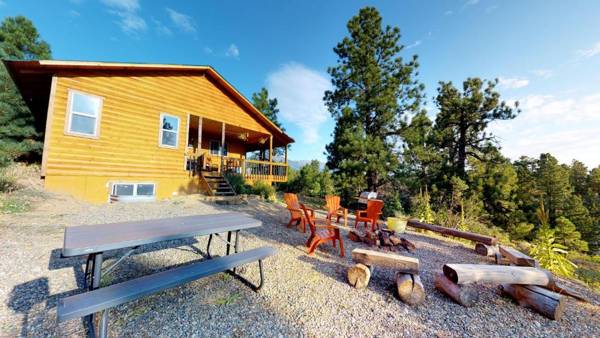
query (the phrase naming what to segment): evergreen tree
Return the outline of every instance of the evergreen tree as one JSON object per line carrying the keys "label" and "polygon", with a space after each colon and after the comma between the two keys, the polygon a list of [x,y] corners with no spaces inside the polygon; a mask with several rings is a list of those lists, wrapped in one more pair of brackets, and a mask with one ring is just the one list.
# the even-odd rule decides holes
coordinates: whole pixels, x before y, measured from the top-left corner
{"label": "evergreen tree", "polygon": [[[7,165],[10,161],[27,157],[33,159],[42,152],[42,138],[41,131],[36,130],[35,118],[22,99],[16,87],[12,81],[4,65],[0,65],[0,165]],[[21,60],[46,59],[51,57],[50,48],[48,44],[42,40],[32,22],[23,16],[5,18],[0,27],[0,59]]]}
{"label": "evergreen tree", "polygon": [[574,250],[584,252],[588,251],[588,245],[585,241],[581,240],[581,234],[577,231],[576,227],[570,220],[562,216],[558,218],[557,217],[555,231],[556,242],[560,244],[565,246],[568,250]]}
{"label": "evergreen tree", "polygon": [[487,155],[496,149],[496,139],[486,129],[492,121],[513,119],[519,111],[508,106],[504,101],[500,101],[500,94],[494,89],[498,81],[484,81],[478,78],[469,78],[463,82],[462,93],[450,82],[440,82],[436,103],[439,109],[435,125],[441,147],[445,153],[447,165],[452,172],[447,177],[457,176],[464,180],[466,179],[466,169],[468,158],[472,157],[482,161],[488,161]]}
{"label": "evergreen tree", "polygon": [[254,106],[266,116],[272,122],[281,129],[285,131],[281,123],[278,118],[279,109],[278,108],[278,102],[276,98],[269,98],[269,94],[267,89],[263,87],[259,92],[253,94],[251,100]]}
{"label": "evergreen tree", "polygon": [[545,203],[549,218],[549,223],[554,225],[558,216],[563,215],[567,207],[568,200],[571,196],[571,186],[569,182],[569,170],[558,163],[557,159],[551,155],[547,154],[541,154],[536,172],[537,189],[541,192],[541,197]]}
{"label": "evergreen tree", "polygon": [[570,169],[569,177],[571,186],[573,187],[573,192],[580,196],[585,196],[588,191],[588,170],[584,163],[573,159]]}
{"label": "evergreen tree", "polygon": [[350,19],[347,25],[349,36],[344,38],[334,49],[338,59],[338,64],[328,69],[334,89],[325,93],[324,99],[337,124],[332,143],[327,146],[328,164],[339,181],[353,176],[356,184],[342,187],[355,193],[364,186],[371,190],[376,190],[391,179],[398,166],[398,157],[394,150],[401,129],[404,112],[417,112],[423,95],[423,86],[414,79],[418,65],[416,55],[406,63],[399,54],[403,47],[400,43],[400,29],[387,26],[382,28],[382,19],[378,11],[372,7],[367,7],[360,10],[358,15]]}

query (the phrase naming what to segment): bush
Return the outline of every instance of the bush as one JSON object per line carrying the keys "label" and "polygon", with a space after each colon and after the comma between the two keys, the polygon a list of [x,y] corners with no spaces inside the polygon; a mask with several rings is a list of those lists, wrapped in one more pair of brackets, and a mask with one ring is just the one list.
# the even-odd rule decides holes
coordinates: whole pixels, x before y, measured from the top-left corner
{"label": "bush", "polygon": [[17,177],[13,174],[15,173],[10,170],[10,168],[0,168],[0,193],[9,193],[17,189],[18,188]]}
{"label": "bush", "polygon": [[252,187],[252,192],[257,195],[261,196],[265,199],[268,200],[272,200],[274,199],[275,191],[274,187],[268,182],[266,181],[256,181]]}
{"label": "bush", "polygon": [[248,184],[247,183],[245,179],[241,174],[229,173],[224,176],[237,194],[248,194],[252,193],[252,186]]}

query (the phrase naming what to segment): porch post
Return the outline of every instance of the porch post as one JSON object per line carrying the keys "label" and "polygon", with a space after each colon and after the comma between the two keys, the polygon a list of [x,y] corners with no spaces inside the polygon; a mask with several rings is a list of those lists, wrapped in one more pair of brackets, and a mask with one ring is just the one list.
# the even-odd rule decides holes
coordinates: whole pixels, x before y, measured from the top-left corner
{"label": "porch post", "polygon": [[269,178],[271,181],[272,183],[273,165],[273,137],[274,136],[270,135],[269,142]]}
{"label": "porch post", "polygon": [[198,143],[197,147],[199,151],[202,149],[202,130],[203,118],[199,116],[198,136]]}
{"label": "porch post", "polygon": [[285,172],[286,180],[287,182],[288,170],[288,144],[286,144],[285,147],[285,162],[286,166],[285,167]]}
{"label": "porch post", "polygon": [[221,169],[221,174],[223,174],[223,167],[225,143],[225,124],[226,123],[222,122],[222,126],[221,143],[220,149],[221,161],[220,160],[221,165],[219,166],[221,166],[220,171]]}

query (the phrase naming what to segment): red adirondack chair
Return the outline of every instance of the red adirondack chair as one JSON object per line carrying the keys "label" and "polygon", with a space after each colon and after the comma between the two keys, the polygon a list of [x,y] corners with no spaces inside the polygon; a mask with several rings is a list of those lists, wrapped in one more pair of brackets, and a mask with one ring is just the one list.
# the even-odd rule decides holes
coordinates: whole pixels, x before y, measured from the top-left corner
{"label": "red adirondack chair", "polygon": [[333,216],[337,217],[336,218],[336,222],[339,223],[340,218],[344,217],[344,225],[347,226],[347,222],[348,210],[340,206],[340,202],[341,200],[339,196],[331,195],[326,195],[325,199],[326,201],[327,219],[332,220]]}
{"label": "red adirondack chair", "polygon": [[[301,227],[302,232],[306,232],[306,220],[305,215],[303,211],[300,206],[297,195],[293,193],[284,193],[284,200],[287,206],[287,208],[290,213],[290,219],[287,225],[289,228],[295,223],[295,225]],[[313,209],[307,208],[310,211],[309,218],[314,218],[315,213]]]}
{"label": "red adirondack chair", "polygon": [[333,246],[336,247],[336,241],[339,241],[340,251],[341,258],[345,256],[343,242],[339,228],[331,225],[331,221],[327,219],[321,219],[311,218],[309,212],[310,209],[306,208],[303,204],[300,204],[310,228],[311,234],[305,245],[308,247],[308,254],[311,256],[319,245],[326,242],[332,242]]}
{"label": "red adirondack chair", "polygon": [[371,225],[372,231],[376,231],[375,230],[379,216],[381,215],[384,204],[385,203],[381,200],[372,199],[367,201],[367,210],[356,210],[355,228],[357,227],[359,222],[364,222],[365,228],[366,228],[369,222]]}

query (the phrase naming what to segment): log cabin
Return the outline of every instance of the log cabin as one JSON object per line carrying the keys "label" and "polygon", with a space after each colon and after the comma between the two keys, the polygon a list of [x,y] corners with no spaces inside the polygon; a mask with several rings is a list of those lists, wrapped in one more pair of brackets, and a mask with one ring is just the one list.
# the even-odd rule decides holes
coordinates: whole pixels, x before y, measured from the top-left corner
{"label": "log cabin", "polygon": [[[251,181],[286,182],[288,173],[287,146],[294,141],[257,109],[238,91],[210,66],[36,60],[3,62],[35,118],[36,128],[44,137],[41,171],[45,190],[70,194],[77,198],[96,203],[162,199],[181,194],[202,193],[213,195],[230,195],[234,193],[224,177],[226,173],[236,173]],[[280,149],[281,156],[274,156],[274,149]]]}

